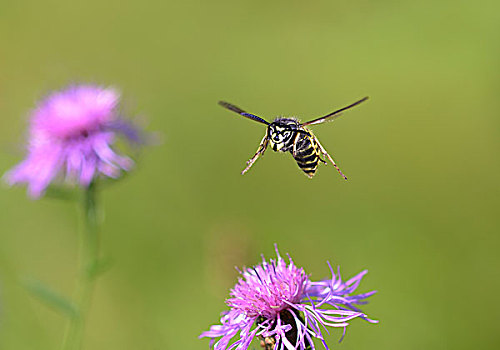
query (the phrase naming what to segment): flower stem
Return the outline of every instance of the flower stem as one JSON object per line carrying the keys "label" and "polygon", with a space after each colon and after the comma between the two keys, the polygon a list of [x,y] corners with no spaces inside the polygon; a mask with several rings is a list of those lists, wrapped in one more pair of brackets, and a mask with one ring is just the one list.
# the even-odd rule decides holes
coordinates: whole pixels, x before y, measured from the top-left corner
{"label": "flower stem", "polygon": [[96,195],[96,183],[92,182],[84,192],[82,205],[83,209],[83,229],[80,236],[79,272],[73,300],[78,311],[74,316],[70,318],[64,337],[62,350],[77,350],[81,349],[84,330],[88,312],[95,283],[99,262],[99,225]]}

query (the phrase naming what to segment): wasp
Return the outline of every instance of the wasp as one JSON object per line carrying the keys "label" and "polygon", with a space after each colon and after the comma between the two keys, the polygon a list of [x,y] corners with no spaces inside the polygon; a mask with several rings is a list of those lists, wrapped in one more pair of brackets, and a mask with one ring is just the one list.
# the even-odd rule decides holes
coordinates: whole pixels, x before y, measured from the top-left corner
{"label": "wasp", "polygon": [[263,155],[269,144],[274,152],[290,152],[298,165],[310,179],[315,175],[319,162],[327,164],[326,160],[330,161],[344,179],[348,180],[332,158],[307,126],[319,124],[329,121],[331,121],[340,116],[342,112],[351,108],[367,100],[368,96],[356,101],[356,102],[321,117],[302,123],[298,120],[294,118],[278,117],[270,123],[262,118],[246,112],[238,107],[227,102],[219,101],[220,105],[243,116],[266,125],[267,125],[266,133],[259,146],[254,156],[247,162],[247,166],[242,172],[242,174],[246,173],[252,166],[259,157]]}

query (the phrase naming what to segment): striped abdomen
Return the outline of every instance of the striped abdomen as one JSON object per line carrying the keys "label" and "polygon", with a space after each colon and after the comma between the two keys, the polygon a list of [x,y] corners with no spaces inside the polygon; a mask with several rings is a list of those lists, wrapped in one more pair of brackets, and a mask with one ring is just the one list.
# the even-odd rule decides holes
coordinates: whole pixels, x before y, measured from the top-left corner
{"label": "striped abdomen", "polygon": [[291,152],[294,158],[298,165],[305,173],[308,177],[312,178],[314,175],[318,166],[320,159],[316,143],[314,137],[309,130],[305,128],[301,128],[297,135],[295,139],[293,150]]}

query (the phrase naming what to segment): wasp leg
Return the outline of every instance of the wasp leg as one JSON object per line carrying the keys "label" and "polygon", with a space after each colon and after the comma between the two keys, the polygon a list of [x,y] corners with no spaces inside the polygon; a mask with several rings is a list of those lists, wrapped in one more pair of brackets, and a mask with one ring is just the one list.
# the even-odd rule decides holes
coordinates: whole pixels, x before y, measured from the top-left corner
{"label": "wasp leg", "polygon": [[347,180],[347,178],[342,172],[333,159],[327,152],[320,143],[316,137],[314,137],[314,139],[319,148],[321,153],[330,161],[337,170],[342,177],[346,180]]}
{"label": "wasp leg", "polygon": [[264,154],[265,150],[266,150],[268,145],[268,142],[267,133],[262,140],[257,151],[253,157],[248,161],[247,162],[247,167],[242,171],[242,175],[247,172],[259,157]]}

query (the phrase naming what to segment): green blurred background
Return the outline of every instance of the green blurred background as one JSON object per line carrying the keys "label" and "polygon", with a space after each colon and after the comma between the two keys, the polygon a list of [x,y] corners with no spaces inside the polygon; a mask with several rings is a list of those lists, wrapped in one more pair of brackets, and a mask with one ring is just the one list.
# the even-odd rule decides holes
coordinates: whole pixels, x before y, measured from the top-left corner
{"label": "green blurred background", "polygon": [[[124,97],[124,111],[132,117],[147,121],[147,130],[161,132],[162,142],[142,151],[135,172],[101,194],[106,211],[102,242],[103,254],[111,258],[114,266],[97,283],[85,338],[85,349],[208,349],[208,341],[196,337],[219,319],[229,289],[236,280],[235,266],[256,264],[261,253],[272,258],[275,242],[315,279],[330,276],[326,261],[339,265],[345,278],[369,268],[359,291],[378,290],[364,310],[381,323],[375,326],[359,320],[353,322],[343,343],[337,344],[341,331],[333,331],[328,343],[335,349],[497,349],[500,345],[498,296],[500,292],[499,223],[500,15],[498,2],[440,1],[183,1],[0,1],[0,168],[3,173],[22,159],[28,112],[45,93],[78,81],[118,86]],[[36,278],[70,296],[77,271],[78,215],[75,205],[52,199],[28,200],[24,188],[5,189],[0,193],[0,349],[58,349],[66,319],[32,297],[18,282],[26,277]],[[265,134],[262,126],[216,106],[222,98],[270,120],[280,114],[310,120],[367,95],[371,99],[332,123],[312,128],[351,181],[344,182],[332,166],[321,166],[313,181],[306,178],[289,156],[268,151],[244,177],[239,174]]]}

